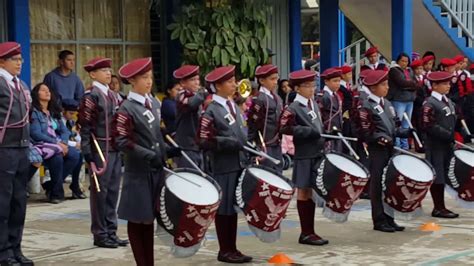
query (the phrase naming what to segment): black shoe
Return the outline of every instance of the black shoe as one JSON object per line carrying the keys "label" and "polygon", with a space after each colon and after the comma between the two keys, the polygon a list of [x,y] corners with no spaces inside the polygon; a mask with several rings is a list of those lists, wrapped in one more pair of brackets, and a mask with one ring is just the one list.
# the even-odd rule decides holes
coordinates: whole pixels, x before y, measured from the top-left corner
{"label": "black shoe", "polygon": [[245,263],[250,262],[254,259],[250,256],[245,255],[238,250],[236,251],[237,255],[242,256]]}
{"label": "black shoe", "polygon": [[233,263],[237,264],[246,263],[246,257],[243,255],[241,255],[236,252],[229,252],[223,253],[219,252],[217,259],[219,261],[229,263]]}
{"label": "black shoe", "polygon": [[379,225],[374,225],[374,228],[373,229],[378,231],[392,233],[396,231],[394,227],[390,226],[388,223],[384,223]]}
{"label": "black shoe", "polygon": [[360,199],[370,199],[370,197],[369,193],[365,192],[362,192],[360,196]]}
{"label": "black shoe", "polygon": [[106,238],[102,239],[94,240],[94,245],[99,247],[106,248],[116,248],[118,247],[118,243],[108,238]]}
{"label": "black shoe", "polygon": [[18,266],[22,265],[13,257],[9,257],[11,258],[7,258],[6,260],[0,261],[0,266]]}
{"label": "black shoe", "polygon": [[15,258],[18,263],[20,263],[20,265],[25,266],[32,266],[34,265],[33,261],[24,256],[22,253],[18,253],[20,254],[15,255]]}
{"label": "black shoe", "polygon": [[76,191],[78,192],[73,191],[72,194],[72,199],[85,199],[88,197],[81,191]]}
{"label": "black shoe", "polygon": [[60,199],[49,199],[48,202],[52,204],[58,204],[62,202]]}
{"label": "black shoe", "polygon": [[390,221],[389,220],[388,225],[394,228],[396,232],[397,231],[404,231],[405,229],[405,227],[401,226],[400,226],[394,221]]}
{"label": "black shoe", "polygon": [[328,244],[330,242],[327,240],[323,239],[317,235],[315,234],[303,235],[305,234],[300,234],[299,241],[297,241],[301,244],[311,245],[315,245],[320,246]]}
{"label": "black shoe", "polygon": [[117,235],[114,234],[109,236],[110,240],[111,240],[117,243],[119,247],[120,246],[122,246],[123,247],[128,245],[129,243],[129,241],[128,240],[124,240],[120,239]]}
{"label": "black shoe", "polygon": [[447,209],[440,210],[436,209],[435,208],[432,212],[432,217],[443,218],[450,218],[448,219],[458,218],[459,216],[459,214],[453,212]]}

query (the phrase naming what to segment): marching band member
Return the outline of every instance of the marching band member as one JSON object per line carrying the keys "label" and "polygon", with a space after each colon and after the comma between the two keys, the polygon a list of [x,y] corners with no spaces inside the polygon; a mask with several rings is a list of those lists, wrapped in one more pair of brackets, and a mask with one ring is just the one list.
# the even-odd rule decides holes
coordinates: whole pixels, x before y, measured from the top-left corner
{"label": "marching band member", "polygon": [[151,58],[143,58],[133,60],[121,67],[118,73],[124,82],[132,85],[132,89],[120,107],[115,117],[114,134],[117,148],[124,153],[124,163],[125,169],[123,185],[118,213],[120,218],[128,221],[127,230],[135,260],[138,265],[154,265],[154,259],[153,247],[154,237],[155,201],[158,194],[158,186],[163,177],[163,168],[167,156],[177,152],[167,148],[160,130],[160,122],[158,110],[150,97],[153,79]]}
{"label": "marching band member", "polygon": [[[337,68],[329,68],[324,71],[321,75],[325,85],[322,92],[322,96],[320,96],[319,106],[321,111],[325,132],[341,131],[343,122],[342,115],[342,102],[337,93],[340,87],[341,75],[341,71]],[[342,152],[342,141],[338,140],[332,140],[328,142],[328,148],[335,151]]]}
{"label": "marching band member", "polygon": [[365,55],[365,56],[369,62],[369,64],[364,65],[361,67],[361,71],[368,69],[373,70],[383,70],[387,71],[389,70],[387,66],[379,61],[379,54],[378,49],[375,45],[366,50]]}
{"label": "marching band member", "polygon": [[422,125],[426,134],[425,147],[427,160],[431,163],[435,170],[436,174],[436,178],[430,189],[434,204],[434,208],[432,212],[432,217],[447,218],[457,218],[459,215],[447,209],[445,205],[444,198],[445,182],[446,182],[450,161],[453,155],[453,151],[454,133],[457,119],[455,110],[455,106],[451,100],[446,97],[450,89],[450,82],[452,78],[452,74],[447,72],[438,71],[432,72],[426,76],[431,81],[432,91],[431,96],[427,98],[422,107]]}
{"label": "marching band member", "polygon": [[[179,91],[177,98],[176,136],[176,141],[180,147],[182,147],[190,157],[198,166],[202,166],[202,155],[196,142],[196,138],[201,108],[208,94],[206,90],[199,91],[200,87],[199,70],[199,66],[191,65],[184,65],[174,71],[173,75],[179,82],[183,89]],[[180,158],[177,163],[178,167],[188,168],[192,168],[191,164],[184,158]]]}
{"label": "marching band member", "polygon": [[371,93],[358,109],[359,116],[358,121],[359,137],[368,144],[369,159],[370,161],[369,170],[371,178],[370,187],[370,192],[374,230],[385,232],[403,231],[404,227],[397,225],[393,218],[384,213],[382,202],[382,186],[381,182],[383,169],[387,164],[393,152],[393,142],[396,137],[404,137],[408,136],[409,130],[400,128],[396,116],[394,108],[389,101],[384,98],[388,92],[388,72],[383,70],[376,70],[370,72],[364,79],[364,83],[369,89]]}
{"label": "marching band member", "polygon": [[[257,67],[255,75],[260,86],[258,94],[252,98],[252,103],[249,110],[248,121],[248,140],[251,142],[260,143],[261,147],[264,147],[266,153],[276,159],[282,161],[281,139],[278,127],[282,108],[282,101],[276,92],[278,84],[278,68],[273,65],[265,65]],[[282,163],[275,165],[271,162],[264,159],[261,163],[282,173]],[[265,143],[261,143],[260,137],[259,137],[260,133]]]}
{"label": "marching band member", "polygon": [[[352,129],[352,122],[350,118],[350,114],[352,109],[354,105],[354,92],[352,89],[352,67],[345,65],[340,68],[341,72],[341,76],[340,87],[337,92],[338,95],[341,100],[342,104],[342,118],[343,120],[342,129],[341,129],[344,136],[349,136],[351,137],[355,135]],[[347,148],[344,148],[345,153],[347,150]]]}
{"label": "marching band member", "polygon": [[242,151],[247,138],[243,130],[243,123],[239,109],[231,99],[236,90],[235,73],[235,66],[224,66],[215,69],[206,75],[205,79],[210,85],[212,91],[216,93],[212,95],[212,100],[201,117],[198,135],[200,146],[209,153],[210,159],[210,174],[219,184],[222,189],[222,198],[215,221],[216,229],[219,245],[219,251],[217,260],[230,263],[243,263],[252,261],[252,257],[244,255],[236,248],[237,226],[237,214],[234,208],[235,194],[238,178],[244,166],[245,157]]}
{"label": "marching band member", "polygon": [[20,44],[13,42],[0,43],[0,171],[1,175],[0,182],[0,265],[33,265],[33,261],[24,256],[21,249],[21,245],[26,212],[28,171],[29,166],[28,153],[30,131],[29,122],[29,111],[30,101],[29,88],[19,77],[23,61]]}
{"label": "marching band member", "polygon": [[290,73],[290,82],[297,92],[294,102],[289,105],[283,112],[280,122],[280,133],[293,136],[293,141],[295,146],[294,163],[292,178],[294,184],[297,189],[297,206],[301,227],[301,233],[299,239],[299,244],[316,245],[324,245],[329,243],[328,240],[323,239],[315,233],[314,228],[315,203],[312,199],[312,190],[311,186],[312,168],[315,163],[323,156],[324,140],[321,135],[324,131],[319,109],[313,98],[316,85],[314,79],[316,75],[315,71],[305,70],[301,70]]}
{"label": "marching band member", "polygon": [[450,58],[442,58],[440,62],[440,70],[448,72],[452,75],[451,84],[451,85],[448,95],[447,93],[447,97],[451,99],[454,103],[458,103],[460,99],[459,95],[459,91],[458,82],[457,84],[458,78],[456,72],[456,68],[457,62],[454,60]]}
{"label": "marching band member", "polygon": [[[121,159],[119,154],[112,144],[112,139],[111,128],[114,115],[116,111],[118,102],[114,92],[110,90],[108,85],[111,81],[111,59],[98,57],[89,61],[84,67],[93,81],[92,86],[83,97],[79,110],[78,119],[78,124],[80,125],[81,149],[85,160],[90,165],[91,183],[90,195],[91,215],[92,224],[91,231],[94,237],[94,245],[106,248],[116,248],[119,246],[126,246],[129,241],[119,239],[116,234],[117,228],[117,215],[116,210],[119,194],[121,174]],[[92,178],[94,172],[99,180],[100,191],[98,193]],[[102,162],[94,143],[96,140],[102,152],[106,162]],[[100,166],[96,170],[94,165]]]}

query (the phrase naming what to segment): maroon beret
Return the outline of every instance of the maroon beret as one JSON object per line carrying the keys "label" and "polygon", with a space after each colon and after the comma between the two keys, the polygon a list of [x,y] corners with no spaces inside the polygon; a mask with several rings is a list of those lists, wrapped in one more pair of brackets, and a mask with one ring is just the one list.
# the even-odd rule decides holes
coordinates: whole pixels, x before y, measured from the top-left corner
{"label": "maroon beret", "polygon": [[299,70],[297,71],[291,72],[289,75],[289,79],[292,86],[297,86],[301,84],[306,82],[310,82],[315,81],[316,73],[315,71],[307,70]]}
{"label": "maroon beret", "polygon": [[85,65],[84,66],[85,71],[90,72],[98,69],[105,68],[110,68],[111,66],[112,60],[109,58],[98,57],[91,60]]}
{"label": "maroon beret", "polygon": [[360,77],[360,78],[364,79],[371,71],[375,71],[371,69],[364,69],[366,70],[362,70],[359,75]]}
{"label": "maroon beret", "polygon": [[343,65],[345,66],[340,67],[341,73],[344,74],[351,72],[352,72],[352,67],[347,65]]}
{"label": "maroon beret", "polygon": [[459,63],[463,61],[464,60],[464,56],[462,55],[456,55],[456,56],[452,58],[455,62],[456,60],[456,63]]}
{"label": "maroon beret", "polygon": [[419,59],[415,60],[411,63],[411,68],[414,68],[418,67],[423,66],[423,60]]}
{"label": "maroon beret", "polygon": [[382,70],[374,70],[370,72],[369,72],[365,78],[363,80],[363,84],[367,86],[374,86],[388,79],[388,71]]}
{"label": "maroon beret", "polygon": [[373,46],[366,50],[365,55],[367,57],[375,53],[378,53],[378,48],[375,46]]}
{"label": "maroon beret", "polygon": [[16,55],[21,54],[21,47],[19,43],[13,42],[3,42],[5,43],[0,43],[0,58],[5,59],[9,58]]}
{"label": "maroon beret", "polygon": [[124,65],[119,69],[118,73],[124,83],[129,84],[128,80],[138,75],[144,74],[152,69],[152,60],[151,56],[146,58],[141,58],[133,60],[129,62]]}
{"label": "maroon beret", "polygon": [[205,81],[212,84],[224,82],[230,79],[235,76],[235,66],[233,65],[227,65],[229,66],[224,66],[216,68],[205,76]]}
{"label": "maroon beret", "polygon": [[428,55],[428,56],[423,57],[423,64],[426,64],[430,61],[434,61],[435,59],[436,58],[432,55]]}
{"label": "maroon beret", "polygon": [[199,66],[193,65],[184,65],[174,71],[173,74],[174,78],[181,80],[183,80],[199,75]]}
{"label": "maroon beret", "polygon": [[321,74],[321,78],[324,80],[332,79],[333,78],[340,77],[342,73],[340,69],[336,67],[334,67],[332,68],[327,69]]}
{"label": "maroon beret", "polygon": [[259,66],[256,68],[255,75],[258,78],[264,78],[269,76],[273,74],[278,74],[278,67],[271,64],[267,64],[265,65]]}
{"label": "maroon beret", "polygon": [[431,72],[427,75],[427,79],[431,81],[431,82],[438,83],[447,81],[451,81],[451,80],[453,76],[451,73],[444,71],[433,71],[435,72]]}
{"label": "maroon beret", "polygon": [[441,58],[440,64],[444,66],[445,67],[453,66],[457,64],[458,63],[454,60],[450,58],[443,58],[442,60]]}

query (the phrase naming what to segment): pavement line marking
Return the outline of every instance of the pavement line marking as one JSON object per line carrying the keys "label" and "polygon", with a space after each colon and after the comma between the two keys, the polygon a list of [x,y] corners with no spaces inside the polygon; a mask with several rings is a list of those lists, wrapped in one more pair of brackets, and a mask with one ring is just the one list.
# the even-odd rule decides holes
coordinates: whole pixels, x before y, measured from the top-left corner
{"label": "pavement line marking", "polygon": [[65,255],[69,255],[74,253],[78,253],[81,252],[96,249],[100,249],[97,247],[90,247],[92,248],[87,248],[75,250],[62,252],[59,252],[46,255],[32,258],[35,261],[39,261],[50,258],[56,257],[60,257]]}
{"label": "pavement line marking", "polygon": [[443,257],[419,264],[421,266],[433,266],[438,265],[441,263],[443,263],[461,258],[462,257],[470,256],[474,256],[474,249],[469,250],[465,251],[456,254],[450,255]]}

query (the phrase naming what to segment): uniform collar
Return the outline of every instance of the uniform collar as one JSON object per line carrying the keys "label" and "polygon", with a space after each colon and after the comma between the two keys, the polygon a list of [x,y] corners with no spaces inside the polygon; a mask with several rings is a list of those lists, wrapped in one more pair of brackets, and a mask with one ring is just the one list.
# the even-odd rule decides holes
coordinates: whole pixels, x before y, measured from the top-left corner
{"label": "uniform collar", "polygon": [[312,105],[312,110],[314,110],[314,103],[312,99],[310,99],[306,98],[298,93],[297,94],[294,100],[295,101],[300,103],[306,107],[308,104],[308,100],[310,100]]}
{"label": "uniform collar", "polygon": [[225,98],[216,94],[213,94],[212,99],[217,102],[217,103],[221,105],[229,112],[230,110],[228,104],[227,106],[227,101],[230,101],[231,103],[232,108],[234,109],[233,111],[235,112],[235,107],[232,101],[227,98]]}
{"label": "uniform collar", "polygon": [[447,103],[447,99],[445,95],[438,93],[440,92],[432,91],[431,94],[433,97],[439,101],[443,101],[443,98]]}
{"label": "uniform collar", "polygon": [[259,92],[265,93],[267,95],[271,98],[273,99],[273,96],[270,90],[269,91],[266,87],[262,86],[261,86],[259,90]]}
{"label": "uniform collar", "polygon": [[328,92],[332,97],[334,93],[334,92],[326,86],[325,85],[323,91],[324,91]]}
{"label": "uniform collar", "polygon": [[134,100],[140,103],[145,106],[146,98],[146,96],[143,96],[139,94],[132,91],[130,91],[128,95],[128,99],[130,100]]}
{"label": "uniform collar", "polygon": [[346,81],[341,79],[340,84],[342,86],[348,89],[349,89],[347,86],[347,82]]}
{"label": "uniform collar", "polygon": [[370,92],[369,94],[369,98],[376,102],[377,104],[381,104],[380,103],[382,99],[382,103],[384,102],[382,97],[377,96],[374,94]]}
{"label": "uniform collar", "polygon": [[101,92],[105,94],[106,95],[108,95],[109,88],[108,85],[105,85],[97,81],[93,81],[92,84],[92,86],[99,88]]}
{"label": "uniform collar", "polygon": [[371,93],[371,92],[368,87],[362,84],[361,87],[361,91],[362,91],[370,95]]}
{"label": "uniform collar", "polygon": [[374,70],[377,68],[380,62],[376,62],[375,64],[369,64],[369,67]]}
{"label": "uniform collar", "polygon": [[15,87],[15,85],[13,81],[14,76],[9,73],[9,72],[2,68],[0,68],[0,76],[4,77],[7,82],[10,86]]}

